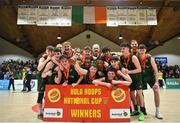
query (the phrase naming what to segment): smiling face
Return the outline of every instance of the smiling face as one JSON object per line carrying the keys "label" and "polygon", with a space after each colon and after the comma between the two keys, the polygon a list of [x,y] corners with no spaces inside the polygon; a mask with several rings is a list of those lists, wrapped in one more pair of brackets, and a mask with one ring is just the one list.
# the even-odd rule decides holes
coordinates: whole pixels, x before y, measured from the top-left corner
{"label": "smiling face", "polygon": [[68,44],[63,47],[65,52],[67,53],[70,52],[71,48],[71,45]]}
{"label": "smiling face", "polygon": [[93,75],[95,75],[97,71],[97,67],[93,66],[92,65],[89,69],[89,72]]}
{"label": "smiling face", "polygon": [[64,58],[60,60],[61,65],[65,68],[67,68],[69,64],[69,62],[67,58]]}
{"label": "smiling face", "polygon": [[123,55],[127,55],[129,52],[129,48],[127,47],[121,47],[120,51],[121,51]]}
{"label": "smiling face", "polygon": [[85,58],[85,60],[84,64],[86,68],[89,68],[91,65],[91,59],[89,58]]}
{"label": "smiling face", "polygon": [[144,55],[146,53],[146,49],[140,49],[138,50],[140,55]]}
{"label": "smiling face", "polygon": [[114,71],[108,71],[107,75],[108,79],[109,80],[113,80],[115,77],[116,76]]}
{"label": "smiling face", "polygon": [[54,52],[54,56],[57,61],[60,57],[61,55],[61,52]]}
{"label": "smiling face", "polygon": [[96,62],[96,66],[99,68],[105,67],[104,66],[104,61],[100,59],[99,58]]}
{"label": "smiling face", "polygon": [[136,40],[132,40],[131,43],[131,48],[133,49],[137,49],[138,47],[138,42]]}
{"label": "smiling face", "polygon": [[97,56],[100,52],[100,46],[98,44],[94,44],[92,48],[93,54],[93,55]]}
{"label": "smiling face", "polygon": [[111,60],[111,64],[113,68],[116,68],[118,66],[119,62],[115,60]]}

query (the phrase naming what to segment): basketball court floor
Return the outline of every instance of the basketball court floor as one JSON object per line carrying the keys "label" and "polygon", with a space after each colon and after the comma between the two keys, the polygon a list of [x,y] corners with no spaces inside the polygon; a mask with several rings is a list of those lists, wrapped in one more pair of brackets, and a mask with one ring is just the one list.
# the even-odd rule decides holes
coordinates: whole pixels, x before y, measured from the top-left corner
{"label": "basketball court floor", "polygon": [[[9,91],[0,91],[0,122],[44,122],[42,121],[37,119],[37,114],[32,110],[32,106],[36,104],[37,93],[35,92],[25,93]],[[155,108],[154,105],[153,95],[153,91],[151,89],[144,92],[145,96],[145,101],[148,115],[146,117],[144,122],[180,122],[180,90],[176,89],[171,89],[173,90],[167,89],[160,89],[161,101],[161,112],[164,118],[163,120],[159,120],[154,117]],[[131,117],[131,122],[138,122],[137,117]]]}

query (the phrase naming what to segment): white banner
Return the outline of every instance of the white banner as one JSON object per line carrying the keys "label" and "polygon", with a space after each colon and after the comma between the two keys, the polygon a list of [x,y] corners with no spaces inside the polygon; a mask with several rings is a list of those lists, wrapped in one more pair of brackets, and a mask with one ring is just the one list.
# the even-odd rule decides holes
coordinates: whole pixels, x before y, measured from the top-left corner
{"label": "white banner", "polygon": [[62,6],[60,10],[60,26],[71,26],[72,24],[71,15],[72,17],[72,6]]}
{"label": "white banner", "polygon": [[27,19],[28,17],[28,24],[31,25],[36,25],[37,23],[37,18],[38,14],[37,16],[38,6],[35,6],[31,5],[28,10],[28,14],[29,12]]}
{"label": "white banner", "polygon": [[146,14],[146,9],[137,9],[137,25],[147,25]]}
{"label": "white banner", "polygon": [[147,9],[147,21],[148,25],[157,25],[157,18],[156,13],[156,9]]}
{"label": "white banner", "polygon": [[37,25],[42,26],[47,26],[48,21],[49,17],[49,6],[39,6],[38,11],[38,18]]}
{"label": "white banner", "polygon": [[17,24],[20,25],[24,25],[28,24],[28,17],[29,11],[28,13],[29,6],[25,5],[22,5],[18,6],[18,11]]}
{"label": "white banner", "polygon": [[60,8],[61,10],[60,6],[50,6],[49,11],[49,17],[47,25],[50,26],[60,26]]}
{"label": "white banner", "polygon": [[111,26],[114,27],[118,26],[118,14],[117,10],[118,12],[118,7],[116,6],[109,6],[105,9],[107,9],[107,24],[106,22],[107,26]]}
{"label": "white banner", "polygon": [[118,9],[118,25],[127,25],[127,9],[119,8]]}
{"label": "white banner", "polygon": [[127,25],[136,25],[137,21],[137,9],[127,9]]}
{"label": "white banner", "polygon": [[[15,90],[18,91],[22,91],[23,87],[23,80],[14,80]],[[37,84],[38,84],[36,79],[32,79],[30,83],[31,87],[31,91],[36,92],[37,92]],[[27,88],[26,87],[26,89],[27,89]]]}

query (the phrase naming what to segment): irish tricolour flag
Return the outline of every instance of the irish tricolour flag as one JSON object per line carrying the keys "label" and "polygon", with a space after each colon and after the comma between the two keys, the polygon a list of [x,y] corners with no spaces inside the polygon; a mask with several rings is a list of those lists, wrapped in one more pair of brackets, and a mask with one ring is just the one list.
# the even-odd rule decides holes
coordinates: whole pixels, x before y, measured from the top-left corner
{"label": "irish tricolour flag", "polygon": [[107,19],[105,18],[107,18],[106,15],[107,17],[106,12],[106,7],[100,7],[86,6],[82,7],[84,6],[73,6],[72,9],[72,21],[73,23],[94,24],[105,24]]}

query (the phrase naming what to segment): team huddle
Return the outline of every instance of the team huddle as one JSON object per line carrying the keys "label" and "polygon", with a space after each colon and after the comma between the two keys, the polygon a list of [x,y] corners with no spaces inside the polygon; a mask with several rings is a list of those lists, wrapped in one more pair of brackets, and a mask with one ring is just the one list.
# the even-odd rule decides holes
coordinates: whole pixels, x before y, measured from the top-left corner
{"label": "team huddle", "polygon": [[154,98],[156,110],[155,113],[155,118],[162,119],[159,109],[160,103],[159,90],[159,86],[157,76],[158,70],[155,62],[151,55],[146,53],[147,49],[143,43],[138,46],[137,40],[132,40],[130,44],[126,43],[122,43],[120,46],[120,55],[112,54],[109,48],[105,47],[101,50],[99,44],[94,44],[92,47],[88,46],[84,47],[82,50],[78,48],[73,49],[70,42],[64,42],[63,44],[59,44],[55,47],[51,46],[47,46],[45,52],[40,59],[39,63],[37,68],[39,72],[38,75],[38,97],[37,101],[39,109],[38,112],[38,118],[41,119],[43,118],[43,111],[42,104],[44,96],[45,85],[52,84],[65,86],[70,85],[74,87],[80,84],[93,84],[96,86],[104,86],[110,89],[114,86],[119,84],[129,86],[130,90],[130,94],[131,100],[134,106],[134,111],[131,110],[131,116],[138,115],[138,121],[144,121],[145,117],[144,115],[147,115],[145,105],[144,99],[143,90],[147,89],[147,83],[153,89],[154,93]]}

